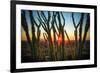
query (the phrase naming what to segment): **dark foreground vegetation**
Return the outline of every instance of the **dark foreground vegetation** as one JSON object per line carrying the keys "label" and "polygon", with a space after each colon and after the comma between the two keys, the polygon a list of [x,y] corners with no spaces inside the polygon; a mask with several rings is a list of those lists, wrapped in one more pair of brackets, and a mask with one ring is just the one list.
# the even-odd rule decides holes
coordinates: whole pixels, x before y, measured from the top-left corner
{"label": "dark foreground vegetation", "polygon": [[[21,57],[22,60],[20,61],[25,62],[38,62],[51,61],[49,55],[49,47],[48,47],[46,42],[45,41],[41,41],[40,44],[40,48],[37,49],[37,60],[34,61],[32,58],[31,54],[31,50],[28,43],[26,41],[22,41],[22,48],[21,46],[22,50],[22,56],[21,54],[22,58]],[[64,60],[68,61],[66,60],[83,60],[90,59],[90,47],[89,44],[90,46],[90,41],[86,41],[85,46],[82,50],[82,55],[79,59],[79,56],[75,56],[75,52],[77,52],[76,48],[75,50],[75,44],[74,46],[75,42],[75,41],[70,42],[72,43],[72,45],[68,44],[68,43],[67,41],[64,47],[65,52],[64,53],[64,57],[63,62]],[[63,61],[60,59],[61,57],[61,52],[59,48],[58,52],[56,48],[55,48],[52,53],[54,53],[55,57],[56,56],[54,61]],[[70,50],[70,48],[71,46],[73,51]],[[71,53],[74,53],[72,57],[71,54]]]}

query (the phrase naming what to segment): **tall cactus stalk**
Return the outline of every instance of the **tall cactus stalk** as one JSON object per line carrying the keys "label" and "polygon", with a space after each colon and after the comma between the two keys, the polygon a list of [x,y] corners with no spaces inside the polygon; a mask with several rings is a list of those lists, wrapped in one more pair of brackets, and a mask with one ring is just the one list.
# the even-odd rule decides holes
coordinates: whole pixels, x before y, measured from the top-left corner
{"label": "tall cactus stalk", "polygon": [[[36,24],[33,26],[36,26],[37,30],[36,34],[37,38],[36,36],[36,42],[35,40],[36,44],[36,56],[38,55],[38,51],[40,47],[40,38],[41,32],[40,28],[41,26],[41,22],[38,23],[38,21],[37,23],[34,17],[35,16],[32,16],[33,23]],[[39,57],[37,57],[37,58],[38,58]]]}
{"label": "tall cactus stalk", "polygon": [[78,47],[78,43],[77,34],[77,30],[79,26],[79,23],[76,25],[74,17],[74,13],[72,13],[72,19],[75,30],[74,33],[75,38],[76,50]]}
{"label": "tall cactus stalk", "polygon": [[67,32],[65,31],[66,36],[70,45],[71,45],[71,42]]}
{"label": "tall cactus stalk", "polygon": [[[64,39],[65,41],[64,36],[64,29],[65,23],[65,19],[62,13],[63,12],[56,12],[57,14],[58,24],[58,26],[56,22],[56,26],[59,33],[59,37],[61,37],[61,45],[58,47],[62,47],[60,48],[61,50],[61,60],[64,60],[64,41],[65,43]],[[62,18],[62,22],[61,20]]]}
{"label": "tall cactus stalk", "polygon": [[47,43],[47,41],[48,37],[47,37],[46,33],[43,33],[43,36],[46,43]]}
{"label": "tall cactus stalk", "polygon": [[21,13],[22,17],[21,15],[21,21],[22,27],[23,27],[26,34],[26,37],[31,49],[31,54],[33,59],[32,47],[31,40],[29,35],[28,26],[25,15],[25,11],[23,11],[22,15]]}
{"label": "tall cactus stalk", "polygon": [[[75,44],[76,48],[76,56],[79,56],[78,51],[79,51],[78,44],[78,35],[77,37],[78,33],[78,28],[83,18],[81,14],[81,17],[78,23],[76,25],[74,17],[74,13],[72,13],[72,19],[75,30],[74,33],[75,38],[75,42],[76,46]],[[80,30],[80,35],[82,34]],[[80,26],[82,27],[82,25]],[[82,29],[83,28],[81,28],[81,29]],[[82,36],[80,36],[80,37],[81,37]]]}
{"label": "tall cactus stalk", "polygon": [[[86,40],[87,33],[89,29],[89,26],[90,26],[90,17],[88,13],[86,18],[88,19],[86,20],[85,30],[84,30],[84,34],[82,39],[82,29],[84,28],[82,26],[83,26],[83,21],[84,21],[84,15],[86,15],[83,13],[81,14],[81,17],[79,23],[76,25],[75,20],[74,20],[74,16],[72,12],[72,20],[73,20],[74,28],[75,28],[75,43],[76,43],[77,55],[79,60],[82,57],[82,50],[84,46],[84,44]],[[77,43],[77,39],[76,39],[77,38],[77,29],[79,27],[79,44]],[[78,46],[79,45],[79,46]]]}
{"label": "tall cactus stalk", "polygon": [[82,55],[82,27],[83,29],[82,25],[83,26],[84,14],[83,12],[81,15],[81,16],[79,28],[79,47],[78,51],[79,49],[78,53],[81,58]]}
{"label": "tall cactus stalk", "polygon": [[40,28],[41,26],[41,22],[37,23],[34,17],[32,18],[35,25],[37,29],[36,36],[37,34],[36,42],[37,40],[37,46],[39,49],[39,44],[41,32]]}
{"label": "tall cactus stalk", "polygon": [[54,59],[57,60],[57,41],[56,34],[57,32],[55,26],[56,16],[57,16],[56,12],[52,12],[52,19],[51,23],[53,31],[53,35],[54,43],[53,48],[54,46],[53,52],[54,50]]}
{"label": "tall cactus stalk", "polygon": [[71,42],[69,37],[67,31],[65,31],[65,34],[67,38],[69,45],[71,46],[69,50],[70,54],[70,59],[72,59],[74,55]]}
{"label": "tall cactus stalk", "polygon": [[[48,37],[46,33],[43,33],[43,35],[45,42],[47,49],[48,47]],[[48,49],[45,57],[46,61],[50,60],[50,55],[49,57],[50,53]]]}
{"label": "tall cactus stalk", "polygon": [[56,14],[57,13],[53,12],[51,24],[52,24],[53,33],[54,43],[55,47],[57,45],[56,42],[56,29],[54,24],[56,20]]}
{"label": "tall cactus stalk", "polygon": [[37,59],[36,60],[37,56],[36,57],[37,53],[36,49],[37,51],[36,46],[36,41],[35,30],[35,26],[34,19],[32,13],[32,11],[29,11],[30,18],[31,24],[32,28],[31,26],[32,32],[32,50],[33,56],[33,60],[36,61]]}
{"label": "tall cactus stalk", "polygon": [[39,44],[41,32],[40,28],[41,24],[40,22],[40,24],[35,26],[37,26],[37,43],[39,49]]}
{"label": "tall cactus stalk", "polygon": [[90,16],[91,15],[87,14],[87,18],[85,28],[83,38],[82,45],[82,49],[84,45],[86,40],[87,33],[89,29],[90,25]]}
{"label": "tall cactus stalk", "polygon": [[54,60],[53,51],[53,46],[51,32],[51,28],[50,24],[51,16],[50,11],[47,12],[48,15],[47,18],[45,14],[42,10],[41,12],[37,12],[39,19],[42,24],[43,29],[44,29],[48,36],[49,45],[50,53],[49,52],[50,56],[50,60]]}

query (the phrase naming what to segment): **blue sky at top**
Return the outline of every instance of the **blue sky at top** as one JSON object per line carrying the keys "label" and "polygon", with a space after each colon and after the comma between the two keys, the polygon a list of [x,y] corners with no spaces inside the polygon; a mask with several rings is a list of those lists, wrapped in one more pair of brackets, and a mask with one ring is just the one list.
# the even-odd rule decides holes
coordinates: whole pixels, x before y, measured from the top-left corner
{"label": "blue sky at top", "polygon": [[[65,19],[65,27],[64,28],[67,32],[69,36],[70,37],[74,36],[74,31],[75,29],[73,25],[72,16],[72,12],[62,12]],[[29,14],[29,10],[23,10],[21,11],[25,11],[26,15],[26,19],[29,27],[29,31],[31,31],[31,26]],[[78,24],[79,21],[81,16],[81,13],[77,12],[74,12],[75,23]],[[38,16],[37,15],[37,11],[35,10],[32,11],[33,15],[33,16],[39,25],[38,19],[37,21]],[[83,25],[83,30],[84,32],[84,28],[86,23],[86,17],[87,13],[85,13]],[[42,11],[44,12],[46,16],[48,16],[47,11]],[[41,28],[40,28],[43,34],[44,31],[45,32],[42,27],[41,25]],[[22,31],[23,33],[23,28]],[[51,12],[52,14],[52,11]],[[61,19],[61,21],[62,21],[62,20]],[[31,34],[31,33],[30,32],[30,34]]]}

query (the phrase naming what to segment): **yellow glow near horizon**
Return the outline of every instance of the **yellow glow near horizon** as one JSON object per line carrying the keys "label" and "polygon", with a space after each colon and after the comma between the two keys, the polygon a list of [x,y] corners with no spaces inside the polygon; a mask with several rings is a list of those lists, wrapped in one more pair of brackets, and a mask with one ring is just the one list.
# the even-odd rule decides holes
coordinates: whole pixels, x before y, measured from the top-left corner
{"label": "yellow glow near horizon", "polygon": [[[21,31],[21,40],[23,41],[27,41],[26,34],[23,28]],[[71,40],[75,40],[74,34],[75,33],[72,32],[68,33],[68,35],[70,39]],[[87,35],[86,40],[89,40],[90,38],[90,32],[88,32]],[[44,39],[43,34],[43,33],[42,31],[40,38],[41,39],[43,40]],[[30,32],[29,31],[30,35],[30,39],[32,40],[32,33]],[[53,32],[51,32],[52,40],[53,38]],[[65,40],[67,40],[66,34],[65,36]],[[82,36],[83,38],[83,34],[82,32]],[[57,37],[57,36],[56,35],[56,37]],[[79,40],[79,37],[78,38]]]}
{"label": "yellow glow near horizon", "polygon": [[26,34],[22,28],[21,31],[21,40],[26,41],[27,40],[26,35]]}

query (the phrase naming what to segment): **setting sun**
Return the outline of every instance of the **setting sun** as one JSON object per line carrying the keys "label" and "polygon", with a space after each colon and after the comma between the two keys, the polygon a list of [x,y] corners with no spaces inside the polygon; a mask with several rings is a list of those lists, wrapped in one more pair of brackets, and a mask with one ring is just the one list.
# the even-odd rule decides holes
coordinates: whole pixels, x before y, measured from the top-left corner
{"label": "setting sun", "polygon": [[57,42],[58,40],[58,44],[59,46],[62,42],[62,38],[61,33],[58,37]]}

